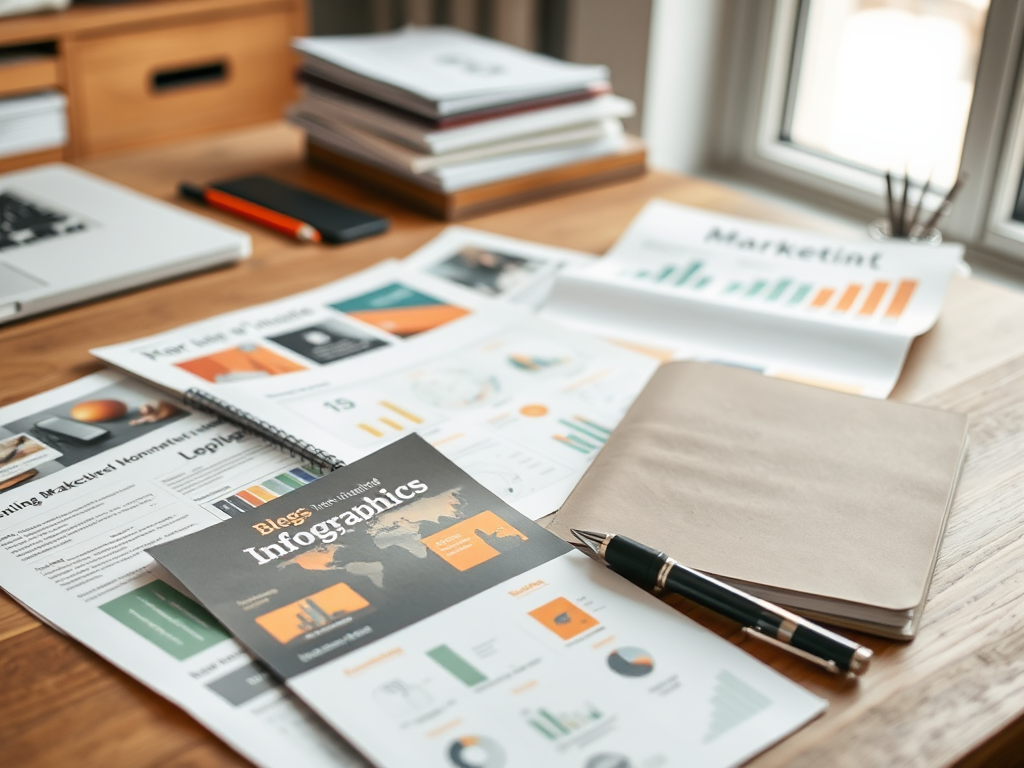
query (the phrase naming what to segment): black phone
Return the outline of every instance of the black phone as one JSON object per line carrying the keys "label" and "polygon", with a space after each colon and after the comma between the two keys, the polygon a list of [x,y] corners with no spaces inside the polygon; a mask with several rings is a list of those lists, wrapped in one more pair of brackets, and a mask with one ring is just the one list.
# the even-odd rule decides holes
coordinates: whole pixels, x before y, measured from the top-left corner
{"label": "black phone", "polygon": [[349,207],[319,195],[298,188],[266,176],[255,175],[217,182],[209,185],[213,188],[299,220],[308,224],[320,232],[323,241],[330,243],[344,243],[385,232],[388,227],[388,219],[361,210]]}

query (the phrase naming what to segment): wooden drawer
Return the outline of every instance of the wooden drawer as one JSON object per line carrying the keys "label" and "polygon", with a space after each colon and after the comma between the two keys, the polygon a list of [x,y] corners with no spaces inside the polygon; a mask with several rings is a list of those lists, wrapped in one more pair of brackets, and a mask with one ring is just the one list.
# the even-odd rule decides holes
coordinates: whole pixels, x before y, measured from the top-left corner
{"label": "wooden drawer", "polygon": [[157,143],[179,137],[277,118],[295,97],[295,59],[289,47],[295,24],[292,8],[271,6],[260,13],[201,19],[189,24],[127,30],[122,33],[75,39],[68,52],[68,80],[74,106],[72,116],[74,156],[85,157],[116,149]]}

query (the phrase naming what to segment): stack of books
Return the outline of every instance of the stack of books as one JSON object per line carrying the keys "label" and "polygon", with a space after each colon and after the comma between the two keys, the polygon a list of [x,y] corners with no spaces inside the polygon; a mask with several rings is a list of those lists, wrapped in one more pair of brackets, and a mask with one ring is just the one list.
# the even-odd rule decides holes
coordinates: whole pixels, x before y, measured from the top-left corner
{"label": "stack of books", "polygon": [[48,90],[35,93],[0,99],[0,158],[62,147],[67,143],[66,97],[61,91]]}
{"label": "stack of books", "polygon": [[289,110],[289,119],[308,133],[310,160],[394,193],[430,213],[451,219],[585,185],[643,173],[645,160],[642,142],[624,133],[621,120],[634,114],[633,102],[612,94],[606,67],[565,62],[449,27],[407,27],[397,31],[367,35],[302,38],[294,43],[302,58],[303,98]]}

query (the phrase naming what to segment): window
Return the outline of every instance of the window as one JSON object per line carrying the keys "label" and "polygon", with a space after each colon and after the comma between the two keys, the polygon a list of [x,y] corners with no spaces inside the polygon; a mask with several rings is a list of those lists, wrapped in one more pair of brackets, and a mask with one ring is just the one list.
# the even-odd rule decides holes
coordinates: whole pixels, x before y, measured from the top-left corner
{"label": "window", "polygon": [[731,134],[724,129],[724,159],[763,180],[830,200],[870,220],[883,209],[884,172],[908,170],[916,187],[931,180],[925,209],[935,208],[960,173],[967,177],[962,192],[941,227],[946,236],[976,249],[1024,259],[1024,95],[1019,71],[1024,38],[1024,3],[978,0],[736,0],[730,19],[730,66],[725,121],[735,123]]}

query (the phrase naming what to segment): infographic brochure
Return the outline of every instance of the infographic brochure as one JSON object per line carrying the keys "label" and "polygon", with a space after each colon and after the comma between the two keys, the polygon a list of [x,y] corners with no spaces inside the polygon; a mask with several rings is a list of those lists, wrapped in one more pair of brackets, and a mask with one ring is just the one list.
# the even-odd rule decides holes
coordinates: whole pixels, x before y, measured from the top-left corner
{"label": "infographic brochure", "polygon": [[485,258],[461,242],[453,249],[457,264],[436,250],[408,265],[389,261],[321,288],[92,352],[107,362],[173,392],[200,389],[349,463],[411,432],[417,432],[521,512],[534,519],[557,510],[658,365],[655,359],[539,318],[515,301],[531,302],[549,286],[561,254],[544,262],[539,255],[512,256],[492,248]]}
{"label": "infographic brochure", "polygon": [[579,552],[508,506],[417,435],[410,435],[250,513],[148,550],[295,693],[373,762],[385,768],[496,768],[526,765],[637,768],[736,765],[820,714],[826,703]]}
{"label": "infographic brochure", "polygon": [[848,240],[732,217],[654,199],[646,207],[603,259],[560,273],[544,310],[545,317],[608,338],[619,338],[670,350],[678,357],[722,362],[757,369],[769,375],[814,383],[874,397],[886,397],[896,383],[912,339],[928,330],[936,322],[952,273],[963,266],[961,245],[932,247],[902,243]]}
{"label": "infographic brochure", "polygon": [[209,613],[175,587],[144,549],[209,526],[317,481],[317,472],[233,426],[188,411],[151,389],[116,373],[100,373],[0,409],[0,446],[17,443],[17,451],[0,449],[0,467],[14,466],[21,472],[0,485],[0,587],[41,619],[79,641],[178,706],[260,768],[368,768],[368,764],[256,661]]}

